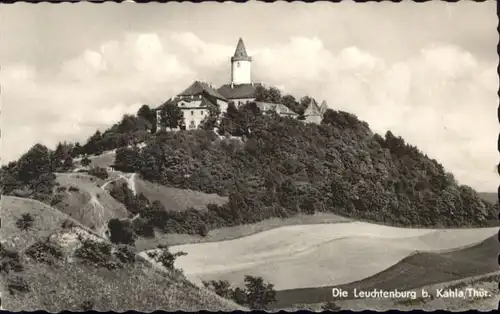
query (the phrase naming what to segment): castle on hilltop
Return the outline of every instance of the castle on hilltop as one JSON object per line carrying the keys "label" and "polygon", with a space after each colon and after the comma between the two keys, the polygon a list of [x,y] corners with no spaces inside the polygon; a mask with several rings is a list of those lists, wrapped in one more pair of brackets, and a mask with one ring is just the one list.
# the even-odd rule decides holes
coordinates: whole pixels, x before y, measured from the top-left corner
{"label": "castle on hilltop", "polygon": [[[252,81],[251,68],[252,59],[247,53],[243,40],[240,37],[234,54],[231,58],[231,68],[230,83],[223,85],[217,89],[213,86],[204,82],[198,81],[193,82],[190,86],[176,96],[170,99],[156,109],[157,122],[161,120],[160,113],[163,107],[169,104],[174,104],[182,110],[184,115],[184,124],[187,129],[196,129],[200,124],[209,114],[211,108],[216,106],[219,107],[221,113],[226,112],[229,102],[233,102],[236,107],[252,102],[255,102],[262,112],[274,111],[281,116],[286,116],[297,118],[298,114],[294,112],[282,104],[276,103],[270,103],[255,101],[258,87],[265,85]],[[321,107],[312,99],[304,113],[306,122],[320,123],[324,112],[328,108],[324,100]]]}

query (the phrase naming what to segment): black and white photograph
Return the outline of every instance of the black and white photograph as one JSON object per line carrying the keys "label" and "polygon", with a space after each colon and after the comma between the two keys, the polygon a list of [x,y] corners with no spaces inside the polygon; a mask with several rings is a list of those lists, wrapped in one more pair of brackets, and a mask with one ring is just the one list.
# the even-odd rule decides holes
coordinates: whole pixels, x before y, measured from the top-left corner
{"label": "black and white photograph", "polygon": [[93,3],[15,3],[1,5],[0,35],[1,134],[0,279],[1,309],[11,311],[200,311],[276,311],[405,310],[489,311],[498,309],[500,297],[498,171],[498,41],[496,0],[478,1],[387,2],[249,2]]}

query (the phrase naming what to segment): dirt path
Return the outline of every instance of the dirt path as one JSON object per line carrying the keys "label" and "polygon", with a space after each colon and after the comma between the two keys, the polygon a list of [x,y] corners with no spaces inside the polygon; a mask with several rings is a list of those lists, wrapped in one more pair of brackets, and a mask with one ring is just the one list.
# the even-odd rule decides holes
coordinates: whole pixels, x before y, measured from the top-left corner
{"label": "dirt path", "polygon": [[137,192],[136,191],[135,179],[136,173],[127,173],[125,174],[119,174],[119,177],[105,182],[104,184],[100,186],[101,189],[105,189],[106,186],[111,183],[117,181],[121,179],[124,179],[127,183],[128,187],[131,189],[135,196]]}

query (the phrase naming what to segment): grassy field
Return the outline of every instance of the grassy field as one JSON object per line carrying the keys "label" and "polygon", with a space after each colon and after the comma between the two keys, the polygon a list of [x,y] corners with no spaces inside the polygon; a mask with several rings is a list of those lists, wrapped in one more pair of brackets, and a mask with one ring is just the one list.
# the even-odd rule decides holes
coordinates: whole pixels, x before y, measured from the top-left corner
{"label": "grassy field", "polygon": [[100,188],[104,181],[84,173],[57,173],[57,182],[66,189],[61,202],[55,205],[57,209],[82,223],[84,225],[100,232],[107,224],[110,219],[115,218],[126,218],[129,214],[124,205],[119,202],[110,196],[108,192]]}
{"label": "grassy field", "polygon": [[159,244],[168,245],[176,245],[198,243],[205,243],[232,240],[248,236],[262,232],[286,226],[318,224],[327,224],[348,222],[352,221],[347,218],[330,213],[316,213],[313,215],[299,215],[284,219],[277,218],[267,219],[258,223],[248,224],[231,227],[220,228],[209,231],[208,235],[205,237],[195,235],[179,234],[165,234],[157,233],[156,239],[149,239],[139,238],[136,242],[136,247],[141,251],[152,249],[156,248]]}
{"label": "grassy field", "polygon": [[[2,221],[2,228],[0,228],[0,232],[2,243],[6,241],[9,245],[17,250],[22,250],[36,241],[41,238],[47,237],[51,234],[61,229],[61,224],[69,218],[69,217],[55,209],[35,200],[21,198],[9,196],[2,196],[0,216]],[[33,226],[25,231],[20,232],[15,222],[24,214],[30,214],[34,219]]]}
{"label": "grassy field", "polygon": [[11,295],[3,294],[2,305],[6,310],[17,311],[30,311],[42,309],[51,312],[56,312],[64,310],[80,311],[85,302],[92,304],[94,310],[103,311],[113,310],[119,312],[129,310],[134,310],[146,312],[157,310],[176,311],[176,310],[193,311],[205,310],[216,311],[220,310],[227,311],[242,309],[241,307],[206,290],[201,289],[184,279],[173,277],[169,274],[155,269],[145,262],[138,262],[134,265],[123,269],[113,270],[100,269],[79,263],[73,262],[52,266],[31,263],[25,266],[26,270],[22,273],[22,277],[28,282],[31,291],[27,293]]}
{"label": "grassy field", "polygon": [[172,247],[172,251],[181,250],[187,252],[187,256],[179,258],[178,264],[192,281],[219,279],[228,280],[231,284],[240,285],[245,274],[260,276],[273,283],[278,290],[338,285],[356,281],[372,276],[387,269],[418,250],[425,251],[439,251],[462,247],[480,242],[496,233],[498,228],[441,230],[425,229],[404,229],[357,222],[332,224],[289,226],[271,230],[234,240],[211,243],[189,244]]}
{"label": "grassy field", "polygon": [[[113,270],[109,270],[81,263],[77,258],[66,256],[52,264],[38,263],[22,254],[24,249],[36,241],[49,238],[67,240],[76,229],[82,231],[89,237],[99,239],[97,235],[59,211],[36,201],[12,197],[3,197],[1,217],[4,222],[0,230],[3,245],[8,241],[8,247],[21,253],[21,260],[24,268],[21,272],[2,274],[0,281],[2,289],[2,305],[4,309],[14,311],[29,311],[42,309],[51,312],[66,310],[80,311],[91,305],[93,309],[104,311],[109,310],[119,311],[132,310],[142,311],[165,310],[180,310],[189,311],[208,310],[215,311],[220,310],[227,311],[244,309],[232,302],[221,298],[209,291],[193,284],[180,275],[157,268],[140,258],[134,264]],[[35,219],[33,227],[23,232],[15,226],[15,222],[24,213],[30,213]],[[23,278],[29,289],[23,292],[7,293],[6,285],[14,278]],[[76,227],[62,228],[62,221],[71,220]],[[54,235],[64,235],[58,238]]]}
{"label": "grassy field", "polygon": [[[90,156],[88,157],[91,162],[89,166],[90,167],[97,167],[106,168],[111,165],[114,164],[115,158],[115,152],[111,151],[95,156]],[[81,167],[81,159],[75,159],[73,164],[77,167]]]}
{"label": "grassy field", "polygon": [[228,201],[228,197],[224,197],[214,194],[209,194],[201,192],[174,188],[160,185],[137,178],[136,179],[136,187],[137,193],[142,193],[151,201],[159,200],[165,207],[168,211],[183,211],[190,207],[193,207],[200,210],[206,210],[206,205],[210,204],[210,203],[222,205]]}
{"label": "grassy field", "polygon": [[[414,288],[476,276],[498,271],[497,255],[500,250],[500,244],[495,235],[476,245],[450,252],[432,253],[427,252],[410,255],[391,267],[373,276],[357,281],[342,285],[335,286],[351,292],[354,288],[366,290],[376,289],[394,290],[392,289],[405,290],[414,289]],[[274,305],[279,308],[292,306],[296,304],[313,304],[333,300],[331,293],[333,286],[278,291],[277,296],[278,302]]]}

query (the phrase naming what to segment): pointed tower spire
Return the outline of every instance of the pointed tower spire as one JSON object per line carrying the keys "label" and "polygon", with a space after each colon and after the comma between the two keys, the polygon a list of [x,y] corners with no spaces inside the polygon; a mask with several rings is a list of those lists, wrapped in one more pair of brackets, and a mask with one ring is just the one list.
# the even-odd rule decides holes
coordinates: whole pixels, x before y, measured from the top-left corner
{"label": "pointed tower spire", "polygon": [[322,105],[321,103],[320,110],[321,114],[324,114],[328,108],[328,106],[326,100],[323,100]]}
{"label": "pointed tower spire", "polygon": [[251,57],[249,57],[246,51],[246,49],[242,38],[239,38],[235,52],[232,58],[231,57],[231,61],[251,61]]}

